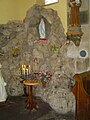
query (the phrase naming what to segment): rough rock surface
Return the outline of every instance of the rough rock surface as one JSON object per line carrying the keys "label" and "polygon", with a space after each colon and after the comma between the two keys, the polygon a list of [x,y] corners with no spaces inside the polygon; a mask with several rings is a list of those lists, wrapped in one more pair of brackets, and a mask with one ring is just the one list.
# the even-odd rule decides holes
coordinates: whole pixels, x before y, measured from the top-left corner
{"label": "rough rock surface", "polygon": [[[72,77],[75,71],[75,67],[74,64],[75,60],[72,58],[67,57],[67,49],[68,45],[66,44],[63,26],[58,15],[57,16],[57,12],[52,9],[46,9],[42,7],[35,5],[30,9],[28,10],[25,18],[23,22],[19,21],[11,21],[6,24],[2,25],[0,25],[0,54],[0,60],[2,64],[3,67],[2,72],[4,78],[7,83],[7,91],[9,95],[14,96],[22,95],[23,93],[23,87],[22,83],[20,83],[21,80],[20,75],[20,71],[19,69],[22,64],[30,64],[33,71],[40,71],[43,67],[51,72],[52,76],[52,80],[48,82],[46,88],[42,88],[41,84],[34,88],[35,94],[36,96],[40,96],[43,100],[50,104],[51,107],[58,112],[61,113],[73,112],[74,110],[75,104],[75,100],[74,96],[71,91],[70,87],[70,81],[65,74]],[[46,27],[46,40],[48,40],[48,42],[44,43],[36,42],[36,40],[39,40],[39,35],[38,28],[40,21],[40,19],[43,17]],[[34,65],[34,59],[37,58],[38,62],[38,63],[35,69]]]}

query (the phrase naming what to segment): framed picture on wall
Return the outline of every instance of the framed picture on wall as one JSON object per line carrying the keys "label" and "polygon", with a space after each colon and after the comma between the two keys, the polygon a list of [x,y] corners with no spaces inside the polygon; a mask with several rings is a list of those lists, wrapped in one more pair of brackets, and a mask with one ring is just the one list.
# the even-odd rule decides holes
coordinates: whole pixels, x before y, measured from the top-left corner
{"label": "framed picture on wall", "polygon": [[52,3],[57,3],[59,1],[57,0],[45,0],[45,5],[54,4]]}
{"label": "framed picture on wall", "polygon": [[48,5],[52,4],[57,3],[60,1],[58,0],[36,0],[36,4],[43,5]]}

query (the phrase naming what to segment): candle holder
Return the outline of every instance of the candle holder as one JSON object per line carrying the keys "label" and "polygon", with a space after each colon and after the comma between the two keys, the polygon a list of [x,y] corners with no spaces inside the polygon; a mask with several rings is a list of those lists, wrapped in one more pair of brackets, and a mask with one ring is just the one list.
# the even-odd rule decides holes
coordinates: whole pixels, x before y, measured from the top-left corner
{"label": "candle holder", "polygon": [[21,76],[20,77],[24,80],[32,80],[35,79],[33,80],[37,79],[35,74],[33,73],[35,72],[32,72],[30,65],[22,65],[20,71],[21,69]]}

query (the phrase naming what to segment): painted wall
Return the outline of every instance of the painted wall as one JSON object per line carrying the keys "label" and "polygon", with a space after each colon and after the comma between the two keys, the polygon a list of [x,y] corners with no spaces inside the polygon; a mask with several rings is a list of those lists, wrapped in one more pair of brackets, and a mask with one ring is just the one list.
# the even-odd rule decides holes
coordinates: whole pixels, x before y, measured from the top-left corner
{"label": "painted wall", "polygon": [[[23,20],[25,18],[26,12],[31,6],[36,3],[36,0],[0,0],[0,24],[4,24],[8,22],[10,20]],[[67,28],[67,0],[59,0],[59,3],[57,4],[55,4],[47,6],[46,7],[52,8],[58,11],[58,14],[61,18],[62,23],[65,29],[66,32]]]}
{"label": "painted wall", "polygon": [[8,22],[10,20],[23,20],[26,14],[26,12],[35,2],[35,0],[0,0],[0,24],[2,24]]}
{"label": "painted wall", "polygon": [[59,0],[59,3],[53,4],[45,7],[47,7],[52,8],[57,11],[58,11],[58,15],[60,16],[61,20],[62,23],[65,30],[65,34],[67,30],[67,0]]}

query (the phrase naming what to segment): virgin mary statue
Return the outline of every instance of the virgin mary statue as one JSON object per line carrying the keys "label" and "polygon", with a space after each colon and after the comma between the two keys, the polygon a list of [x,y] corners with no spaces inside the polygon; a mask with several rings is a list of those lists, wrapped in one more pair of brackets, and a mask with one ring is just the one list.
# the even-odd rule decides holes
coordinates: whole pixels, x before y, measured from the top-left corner
{"label": "virgin mary statue", "polygon": [[0,65],[0,102],[5,102],[7,98],[7,95],[5,87],[6,85],[6,81],[5,83],[1,73],[1,63]]}
{"label": "virgin mary statue", "polygon": [[45,30],[45,23],[43,18],[41,18],[39,26],[39,31],[40,39],[45,39],[46,35]]}

